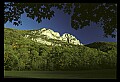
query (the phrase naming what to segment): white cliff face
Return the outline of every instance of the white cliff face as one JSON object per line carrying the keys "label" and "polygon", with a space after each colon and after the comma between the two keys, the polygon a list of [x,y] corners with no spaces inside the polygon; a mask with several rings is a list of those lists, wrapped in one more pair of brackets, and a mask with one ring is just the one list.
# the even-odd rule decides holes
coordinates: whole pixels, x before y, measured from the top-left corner
{"label": "white cliff face", "polygon": [[41,38],[36,38],[36,41],[42,43],[43,44],[52,45],[52,43],[45,40]]}
{"label": "white cliff face", "polygon": [[63,34],[62,37],[63,41],[73,44],[77,45],[81,45],[79,40],[77,40],[74,36],[67,33]]}
{"label": "white cliff face", "polygon": [[60,36],[61,35],[57,32],[52,31],[54,30],[47,29],[49,30],[45,29],[42,29],[41,34],[41,35],[45,35],[50,39],[58,39]]}
{"label": "white cliff face", "polygon": [[[54,43],[55,42],[49,41],[49,39],[58,40],[62,42],[65,42],[70,43],[76,45],[82,45],[79,40],[76,39],[75,36],[71,35],[67,33],[66,33],[61,36],[60,35],[58,32],[54,32],[54,31],[50,29],[42,28],[42,29],[35,31],[31,31],[31,34],[35,36],[39,36],[40,37],[34,37],[34,40],[32,37],[32,40],[36,41],[43,44],[52,45],[54,45],[56,44]],[[30,35],[25,35],[26,38],[30,37]],[[44,38],[40,36],[45,36]],[[56,45],[60,45],[59,46],[62,44],[57,44]],[[47,40],[45,39],[46,37],[47,39]]]}

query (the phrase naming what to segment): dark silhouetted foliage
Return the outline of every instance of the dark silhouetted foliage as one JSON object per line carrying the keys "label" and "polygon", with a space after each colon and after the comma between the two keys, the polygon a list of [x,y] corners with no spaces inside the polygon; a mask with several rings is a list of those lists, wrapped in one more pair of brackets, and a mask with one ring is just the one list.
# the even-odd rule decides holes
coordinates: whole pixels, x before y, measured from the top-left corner
{"label": "dark silhouetted foliage", "polygon": [[27,17],[32,18],[30,19],[36,20],[39,24],[42,20],[43,19],[48,19],[50,20],[54,15],[54,10],[53,10],[50,8],[56,7],[56,8],[61,10],[62,9],[64,13],[71,14],[73,12],[72,16],[71,17],[71,24],[72,28],[76,29],[81,28],[81,29],[88,25],[90,25],[91,22],[94,22],[98,24],[103,28],[105,38],[106,37],[108,37],[108,35],[115,38],[116,35],[114,33],[117,29],[117,4],[113,3],[22,3],[6,2],[4,6],[5,10],[4,11],[4,23],[6,23],[8,21],[12,23],[14,24],[12,25],[18,25],[22,24],[22,21],[20,19],[22,14],[25,13],[26,13]]}

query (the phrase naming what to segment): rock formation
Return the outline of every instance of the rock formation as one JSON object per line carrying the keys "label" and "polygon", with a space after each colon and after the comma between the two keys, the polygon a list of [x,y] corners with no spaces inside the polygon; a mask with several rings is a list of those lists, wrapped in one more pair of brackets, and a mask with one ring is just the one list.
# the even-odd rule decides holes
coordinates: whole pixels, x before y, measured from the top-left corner
{"label": "rock formation", "polygon": [[[65,42],[69,44],[79,45],[83,45],[84,44],[80,43],[80,41],[75,38],[76,37],[70,34],[66,33],[64,33],[61,37],[60,34],[58,32],[54,32],[54,31],[50,29],[42,28],[43,29],[36,30],[32,30],[30,34],[31,35],[25,35],[26,38],[30,38],[31,36],[31,39],[35,41],[43,44],[52,45],[59,45],[60,47],[60,42]],[[58,43],[55,43],[56,42]]]}

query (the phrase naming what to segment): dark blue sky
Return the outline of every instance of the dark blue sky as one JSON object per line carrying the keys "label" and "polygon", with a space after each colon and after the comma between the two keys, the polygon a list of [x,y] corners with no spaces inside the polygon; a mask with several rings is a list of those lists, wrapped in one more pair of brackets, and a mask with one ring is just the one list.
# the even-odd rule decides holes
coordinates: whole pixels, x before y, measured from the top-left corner
{"label": "dark blue sky", "polygon": [[78,39],[79,39],[81,43],[86,44],[87,44],[98,41],[116,42],[117,42],[117,37],[115,38],[110,38],[112,37],[106,38],[103,37],[103,32],[102,28],[101,28],[97,25],[94,23],[93,23],[89,26],[84,27],[86,28],[76,30],[71,27],[71,15],[64,14],[62,10],[59,10],[55,9],[55,16],[49,20],[46,19],[42,20],[42,22],[38,24],[36,21],[29,18],[28,19],[24,13],[21,18],[22,22],[22,25],[18,26],[11,25],[13,24],[8,22],[4,25],[4,26],[8,28],[8,27],[10,28],[14,28],[22,30],[40,29],[41,28],[46,27],[44,28],[49,28],[55,31],[60,33],[61,36],[64,33],[69,33],[73,35]]}

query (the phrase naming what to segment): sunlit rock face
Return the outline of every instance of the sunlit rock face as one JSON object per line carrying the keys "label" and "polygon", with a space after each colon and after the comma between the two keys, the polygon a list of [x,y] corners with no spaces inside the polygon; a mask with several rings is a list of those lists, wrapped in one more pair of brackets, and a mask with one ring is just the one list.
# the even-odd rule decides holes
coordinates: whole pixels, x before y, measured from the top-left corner
{"label": "sunlit rock face", "polygon": [[79,39],[78,41],[74,36],[67,33],[66,33],[62,35],[62,40],[66,42],[71,43],[76,45],[80,45]]}
{"label": "sunlit rock face", "polygon": [[50,39],[56,39],[60,38],[60,34],[57,32],[52,31],[54,30],[44,28],[42,29],[41,29],[40,33],[41,31],[41,35],[45,35]]}
{"label": "sunlit rock face", "polygon": [[[75,38],[76,37],[70,34],[66,33],[64,33],[61,37],[60,34],[58,32],[54,32],[54,31],[50,29],[43,28],[39,30],[35,30],[31,31],[30,35],[25,35],[26,38],[33,37],[31,39],[37,42],[48,45],[56,45],[61,46],[60,42],[62,42],[70,43],[76,45],[82,45],[84,44],[80,43],[80,41]],[[57,43],[56,43],[52,40],[55,40],[60,41]]]}

